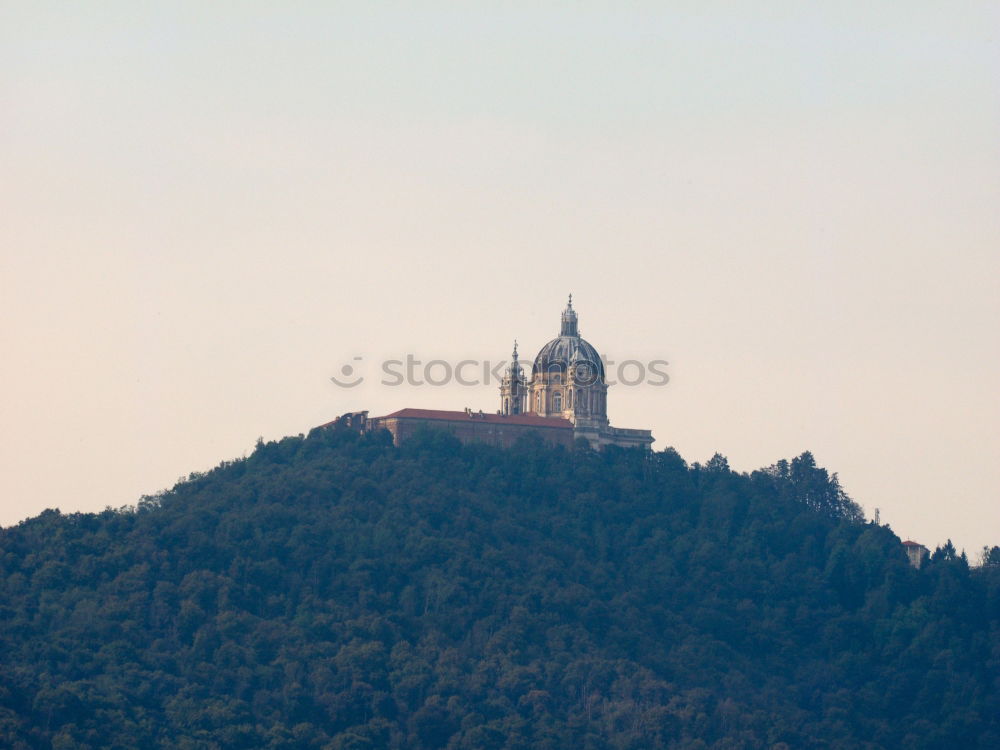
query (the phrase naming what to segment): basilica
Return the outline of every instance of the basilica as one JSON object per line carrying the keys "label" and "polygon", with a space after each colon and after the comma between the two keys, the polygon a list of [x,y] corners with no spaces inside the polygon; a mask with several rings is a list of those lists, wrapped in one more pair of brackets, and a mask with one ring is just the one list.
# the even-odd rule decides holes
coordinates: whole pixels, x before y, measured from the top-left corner
{"label": "basilica", "polygon": [[509,367],[500,388],[501,405],[500,414],[505,417],[528,413],[548,418],[563,418],[573,425],[574,438],[584,438],[594,447],[611,444],[627,447],[649,447],[653,440],[650,430],[616,428],[610,426],[607,414],[607,387],[603,360],[594,347],[580,336],[577,315],[570,296],[566,308],[561,315],[559,336],[546,343],[537,354],[532,365],[530,378],[526,378],[519,364],[516,342]]}
{"label": "basilica", "polygon": [[607,415],[607,387],[604,363],[596,349],[579,335],[578,318],[571,296],[561,315],[559,335],[544,345],[535,357],[528,377],[520,365],[516,342],[511,359],[500,386],[500,408],[493,413],[468,409],[454,411],[405,408],[384,416],[369,418],[367,412],[348,413],[326,426],[341,426],[365,432],[381,429],[389,430],[398,445],[420,429],[429,427],[447,430],[463,441],[509,446],[526,433],[533,433],[547,442],[572,447],[582,438],[594,449],[610,445],[648,450],[654,440],[650,430],[611,427]]}

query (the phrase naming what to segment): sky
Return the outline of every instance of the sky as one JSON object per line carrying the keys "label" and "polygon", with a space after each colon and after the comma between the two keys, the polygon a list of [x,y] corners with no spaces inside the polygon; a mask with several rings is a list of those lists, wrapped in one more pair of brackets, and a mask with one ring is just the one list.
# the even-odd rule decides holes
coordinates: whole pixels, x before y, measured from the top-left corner
{"label": "sky", "polygon": [[[111,2],[0,2],[0,524],[10,525],[54,506],[70,513],[130,505],[187,475],[250,452],[257,441],[302,433],[349,410],[385,413],[404,407],[498,409],[496,384],[382,385],[384,360],[504,360],[516,337],[527,360],[557,332],[567,293],[573,292],[582,334],[611,360],[668,361],[669,384],[613,385],[607,405],[612,425],[653,429],[656,450],[672,445],[690,463],[722,452],[735,470],[749,471],[810,450],[862,507],[902,536],[932,547],[950,538],[975,561],[983,545],[1000,544],[1000,5],[994,2],[752,2],[593,3]],[[332,383],[347,364],[362,382],[351,389]]]}

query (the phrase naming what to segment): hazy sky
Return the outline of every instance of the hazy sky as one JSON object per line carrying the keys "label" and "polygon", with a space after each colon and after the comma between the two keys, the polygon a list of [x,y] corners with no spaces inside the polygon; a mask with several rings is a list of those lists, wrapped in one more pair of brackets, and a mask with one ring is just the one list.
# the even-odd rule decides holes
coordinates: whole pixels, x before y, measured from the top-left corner
{"label": "hazy sky", "polygon": [[[384,357],[504,358],[515,336],[529,359],[554,334],[567,292],[574,292],[582,334],[611,358],[666,358],[671,381],[667,387],[613,387],[608,399],[613,425],[653,428],[657,449],[672,444],[690,462],[723,452],[735,469],[750,470],[811,449],[871,516],[875,507],[899,535],[933,546],[950,537],[972,555],[1000,538],[1000,4],[985,2],[685,3],[53,3],[0,1],[0,523],[9,524],[53,506],[67,512],[125,505],[252,448],[256,440],[300,433],[349,409],[384,413],[404,406],[498,408],[496,387],[382,387],[377,364]],[[347,361],[368,379],[356,389],[339,389],[328,380]]]}

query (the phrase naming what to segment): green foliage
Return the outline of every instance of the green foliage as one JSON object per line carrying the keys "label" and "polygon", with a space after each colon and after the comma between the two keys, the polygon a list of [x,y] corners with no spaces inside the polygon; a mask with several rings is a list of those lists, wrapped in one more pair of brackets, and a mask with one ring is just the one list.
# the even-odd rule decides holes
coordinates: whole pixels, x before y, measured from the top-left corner
{"label": "green foliage", "polygon": [[984,546],[982,553],[982,564],[985,566],[1000,566],[1000,546]]}
{"label": "green foliage", "polygon": [[991,748],[1000,746],[1000,565],[971,568],[949,543],[920,571],[911,569],[892,531],[865,522],[859,509],[809,453],[750,475],[734,473],[722,455],[689,468],[675,452],[561,450],[527,439],[508,451],[461,443],[431,431],[396,449],[384,434],[365,437],[329,429],[258,446],[252,456],[195,476],[127,511],[65,515],[50,510],[0,534],[0,744],[12,748],[496,748]]}

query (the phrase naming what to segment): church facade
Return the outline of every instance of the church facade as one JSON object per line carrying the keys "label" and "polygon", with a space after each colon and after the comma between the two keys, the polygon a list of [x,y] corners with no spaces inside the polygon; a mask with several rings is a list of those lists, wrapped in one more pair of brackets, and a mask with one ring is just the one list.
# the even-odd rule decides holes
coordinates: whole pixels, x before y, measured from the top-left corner
{"label": "church facade", "polygon": [[407,408],[384,416],[369,418],[366,411],[344,415],[325,426],[339,425],[365,432],[380,429],[388,430],[398,445],[424,426],[447,430],[463,441],[485,442],[501,446],[510,446],[522,435],[531,432],[548,442],[570,447],[583,438],[595,449],[610,445],[648,450],[654,440],[650,430],[611,427],[607,414],[607,387],[604,363],[596,349],[579,334],[578,318],[571,296],[561,316],[559,334],[539,349],[528,375],[520,365],[516,342],[511,360],[500,385],[500,407],[495,414],[472,410],[450,411]]}

